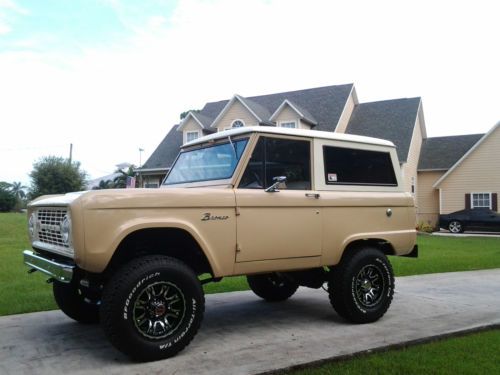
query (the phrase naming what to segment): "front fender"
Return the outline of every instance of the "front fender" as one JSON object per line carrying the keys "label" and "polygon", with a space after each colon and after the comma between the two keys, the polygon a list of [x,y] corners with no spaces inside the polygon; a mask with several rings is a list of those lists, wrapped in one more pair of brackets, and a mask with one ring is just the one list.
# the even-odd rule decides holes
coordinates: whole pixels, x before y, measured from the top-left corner
{"label": "front fender", "polygon": [[168,211],[169,215],[165,215],[165,210],[140,210],[140,216],[132,210],[118,210],[110,209],[86,211],[84,215],[85,239],[85,249],[82,253],[80,268],[90,272],[99,273],[105,269],[119,245],[127,236],[139,230],[151,228],[172,228],[184,230],[192,236],[206,256],[215,276],[227,275],[232,273],[234,265],[234,252],[236,240],[236,223],[234,217],[234,210],[226,209],[217,209],[218,214],[227,215],[228,219],[223,222],[216,222],[202,221],[200,210],[189,210],[185,209],[172,209]]}

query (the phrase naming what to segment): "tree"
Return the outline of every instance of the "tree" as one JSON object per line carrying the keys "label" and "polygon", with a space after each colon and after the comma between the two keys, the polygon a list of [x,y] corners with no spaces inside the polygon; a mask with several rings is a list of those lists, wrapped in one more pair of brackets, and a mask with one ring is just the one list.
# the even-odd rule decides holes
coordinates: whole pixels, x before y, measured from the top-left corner
{"label": "tree", "polygon": [[100,180],[98,186],[94,186],[93,189],[94,190],[108,189],[112,189],[115,188],[114,182],[113,181],[108,179],[108,180]]}
{"label": "tree", "polygon": [[12,210],[15,206],[17,200],[15,196],[10,190],[10,188],[11,184],[4,182],[0,182],[0,212],[8,212]]}
{"label": "tree", "polygon": [[23,199],[26,197],[25,189],[27,189],[27,187],[21,184],[23,183],[20,182],[14,182],[10,184],[10,191],[15,195],[18,200],[22,200]]}
{"label": "tree", "polygon": [[189,110],[182,112],[180,115],[180,119],[183,120],[189,113],[190,112],[200,112],[200,110]]}
{"label": "tree", "polygon": [[86,185],[86,175],[85,171],[81,170],[79,162],[71,162],[67,159],[61,157],[51,156],[46,156],[33,164],[33,170],[30,174],[32,181],[29,195],[31,199],[47,194],[62,194],[70,192],[84,190]]}
{"label": "tree", "polygon": [[14,182],[10,184],[10,188],[9,191],[15,196],[16,200],[15,209],[16,211],[20,211],[21,209],[26,207],[26,194],[24,190],[28,188],[20,183],[22,182]]}
{"label": "tree", "polygon": [[[135,170],[134,172],[135,167],[134,165],[130,165],[127,171],[125,171],[121,169],[117,169],[114,173],[120,173],[120,175],[114,178],[113,182],[114,188],[126,188],[127,178],[130,177],[135,177],[136,175]],[[136,188],[138,183],[136,179]]]}

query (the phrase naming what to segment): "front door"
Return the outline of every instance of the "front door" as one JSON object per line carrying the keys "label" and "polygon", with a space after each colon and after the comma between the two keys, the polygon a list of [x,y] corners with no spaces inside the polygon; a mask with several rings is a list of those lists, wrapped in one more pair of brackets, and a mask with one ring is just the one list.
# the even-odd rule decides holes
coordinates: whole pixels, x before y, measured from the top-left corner
{"label": "front door", "polygon": [[[258,141],[236,191],[237,219],[237,250],[236,261],[240,262],[321,256],[322,243],[322,225],[321,210],[318,204],[318,194],[311,190],[311,140],[304,140],[261,136]],[[287,180],[278,187],[279,191],[269,192],[264,191],[274,183],[273,177],[285,176]]]}

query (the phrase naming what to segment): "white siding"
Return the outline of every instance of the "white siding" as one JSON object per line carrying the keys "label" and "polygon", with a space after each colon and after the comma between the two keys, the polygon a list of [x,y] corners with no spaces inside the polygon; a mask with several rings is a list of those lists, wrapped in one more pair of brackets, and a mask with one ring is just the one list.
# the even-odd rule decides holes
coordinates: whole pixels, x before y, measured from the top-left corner
{"label": "white siding", "polygon": [[483,192],[500,193],[500,126],[498,126],[465,160],[442,181],[438,187],[442,189],[442,209],[444,214],[460,210],[465,208],[465,194],[473,192]]}
{"label": "white siding", "polygon": [[422,143],[422,136],[420,120],[420,116],[417,116],[416,121],[414,128],[411,142],[407,158],[407,162],[403,164],[403,174],[404,188],[406,192],[411,192],[412,178],[415,182],[415,197],[418,192],[417,168],[420,155],[420,151]]}
{"label": "white siding", "polygon": [[218,131],[221,131],[227,128],[231,127],[232,122],[237,119],[242,120],[245,124],[245,126],[255,126],[259,125],[257,119],[252,114],[239,100],[235,100],[227,111],[218,121],[217,126]]}
{"label": "white siding", "polygon": [[437,223],[439,212],[439,190],[432,187],[434,184],[446,171],[424,171],[422,172],[418,172],[418,188],[416,197],[417,213],[417,222],[421,222],[433,225]]}

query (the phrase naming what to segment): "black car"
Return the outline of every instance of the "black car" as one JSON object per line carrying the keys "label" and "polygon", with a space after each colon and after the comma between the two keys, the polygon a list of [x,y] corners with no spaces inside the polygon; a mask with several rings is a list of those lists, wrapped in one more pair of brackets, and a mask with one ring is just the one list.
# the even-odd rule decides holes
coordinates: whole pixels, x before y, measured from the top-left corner
{"label": "black car", "polygon": [[440,215],[439,220],[439,227],[446,229],[453,233],[461,233],[465,230],[478,231],[500,231],[500,214],[487,208],[477,208],[473,209],[467,209],[444,215]]}

